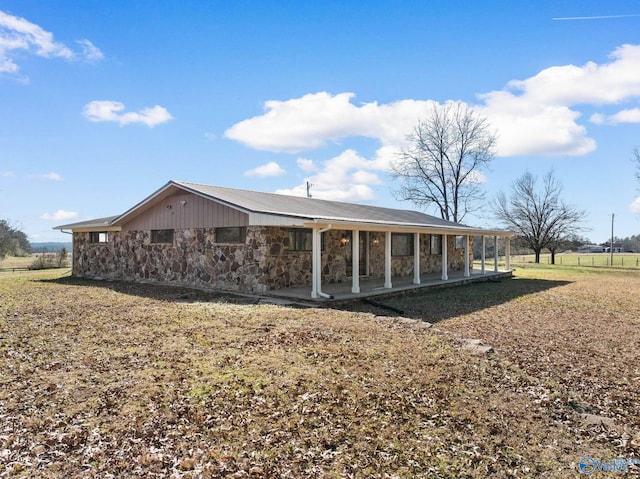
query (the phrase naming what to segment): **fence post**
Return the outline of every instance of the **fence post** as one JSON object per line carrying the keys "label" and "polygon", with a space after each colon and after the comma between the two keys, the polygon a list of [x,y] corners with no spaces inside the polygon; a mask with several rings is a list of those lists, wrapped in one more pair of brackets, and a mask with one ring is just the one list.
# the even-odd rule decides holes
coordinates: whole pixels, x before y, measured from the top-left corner
{"label": "fence post", "polygon": [[580,256],[578,256],[578,266],[580,266]]}

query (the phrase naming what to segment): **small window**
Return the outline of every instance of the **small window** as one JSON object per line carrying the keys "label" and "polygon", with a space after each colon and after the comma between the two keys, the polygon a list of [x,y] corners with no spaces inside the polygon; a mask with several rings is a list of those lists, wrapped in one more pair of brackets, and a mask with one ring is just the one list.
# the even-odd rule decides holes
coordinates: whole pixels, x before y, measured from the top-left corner
{"label": "small window", "polygon": [[216,243],[244,243],[246,238],[246,227],[220,227],[215,229],[215,233]]}
{"label": "small window", "polygon": [[151,243],[173,243],[174,231],[173,229],[164,229],[162,230],[151,230]]}
{"label": "small window", "polygon": [[431,235],[431,254],[434,255],[441,255],[442,253],[442,236],[440,235]]}
{"label": "small window", "polygon": [[289,229],[289,250],[296,251],[312,251],[312,230],[308,229]]}
{"label": "small window", "polygon": [[108,241],[108,232],[90,232],[90,243],[107,243]]}
{"label": "small window", "polygon": [[414,246],[413,241],[414,235],[411,233],[392,233],[391,244],[391,252],[392,256],[410,256],[414,254]]}
{"label": "small window", "polygon": [[466,248],[465,247],[465,236],[455,236],[455,249],[459,249],[458,250]]}

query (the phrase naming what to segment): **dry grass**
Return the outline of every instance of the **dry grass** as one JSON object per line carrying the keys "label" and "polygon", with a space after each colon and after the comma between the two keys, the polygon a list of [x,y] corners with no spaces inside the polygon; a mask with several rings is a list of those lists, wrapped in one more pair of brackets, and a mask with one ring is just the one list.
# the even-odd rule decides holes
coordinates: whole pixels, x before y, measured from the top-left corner
{"label": "dry grass", "polygon": [[[180,300],[185,291],[162,287],[55,279],[55,273],[0,274],[0,477],[539,477],[575,477],[576,464],[583,455],[601,458],[639,456],[638,445],[638,359],[631,354],[638,343],[639,299],[621,291],[605,297],[602,288],[638,287],[637,277],[551,278],[543,286],[529,278],[396,299],[414,315],[439,320],[438,329],[486,339],[498,348],[497,356],[474,356],[462,348],[454,335],[368,312],[289,308],[236,303],[226,296],[188,295],[189,302]],[[577,406],[615,417],[620,427],[583,426],[577,421]]]}

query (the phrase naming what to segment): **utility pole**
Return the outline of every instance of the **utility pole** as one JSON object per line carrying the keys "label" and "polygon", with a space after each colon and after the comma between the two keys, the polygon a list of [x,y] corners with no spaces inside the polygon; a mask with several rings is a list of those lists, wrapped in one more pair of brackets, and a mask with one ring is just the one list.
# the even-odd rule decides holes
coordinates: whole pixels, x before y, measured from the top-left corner
{"label": "utility pole", "polygon": [[611,233],[610,250],[611,266],[613,266],[614,252],[614,248],[613,244],[614,238],[614,220],[615,214],[613,213],[610,215],[612,216],[611,223]]}

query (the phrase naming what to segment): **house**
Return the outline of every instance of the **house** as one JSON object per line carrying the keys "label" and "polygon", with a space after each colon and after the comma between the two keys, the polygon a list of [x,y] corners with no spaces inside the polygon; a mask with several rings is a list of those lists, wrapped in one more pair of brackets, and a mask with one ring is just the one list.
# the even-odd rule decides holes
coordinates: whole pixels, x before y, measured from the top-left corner
{"label": "house", "polygon": [[579,253],[599,253],[606,252],[607,248],[607,247],[601,245],[591,244],[586,244],[588,245],[584,245],[579,248]]}
{"label": "house", "polygon": [[[413,283],[419,284],[421,274],[439,272],[444,281],[451,270],[463,271],[465,277],[471,274],[473,236],[485,236],[504,237],[508,270],[510,232],[474,228],[413,211],[259,192],[170,180],[167,184],[121,215],[59,226],[55,228],[73,233],[73,274],[77,276],[139,281],[150,281],[234,292],[261,293],[295,287],[308,287],[311,298],[326,297],[321,285],[329,283],[351,283],[352,294],[360,293],[360,278],[384,278],[384,289],[391,289],[395,278],[413,276]],[[482,269],[484,273],[484,247]]]}
{"label": "house", "polygon": [[[615,243],[614,241],[613,246],[613,252],[616,253],[621,253],[623,250],[623,244],[621,243]],[[610,242],[606,242],[602,244],[603,251],[607,253],[611,253],[611,249]]]}

